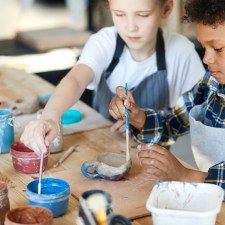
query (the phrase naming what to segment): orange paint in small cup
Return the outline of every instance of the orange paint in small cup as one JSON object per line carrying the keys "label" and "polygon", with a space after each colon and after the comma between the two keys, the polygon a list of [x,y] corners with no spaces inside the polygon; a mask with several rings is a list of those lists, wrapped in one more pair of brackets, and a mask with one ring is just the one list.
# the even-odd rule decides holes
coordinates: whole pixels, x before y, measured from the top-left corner
{"label": "orange paint in small cup", "polygon": [[5,221],[5,225],[23,225],[27,224],[40,225],[52,225],[53,223],[53,219],[52,212],[48,209],[43,207],[31,206],[20,206],[22,207],[15,208],[9,211],[6,215]]}

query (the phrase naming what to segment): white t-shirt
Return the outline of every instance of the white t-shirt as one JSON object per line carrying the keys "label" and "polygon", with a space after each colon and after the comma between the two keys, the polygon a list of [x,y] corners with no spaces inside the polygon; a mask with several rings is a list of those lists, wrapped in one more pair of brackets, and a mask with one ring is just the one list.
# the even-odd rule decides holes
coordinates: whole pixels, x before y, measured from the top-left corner
{"label": "white t-shirt", "polygon": [[[205,70],[201,61],[194,47],[194,44],[185,37],[179,34],[163,29],[163,35],[165,44],[166,58],[166,64],[168,75],[170,107],[176,106],[175,105],[181,95],[192,88],[204,74]],[[117,33],[115,27],[106,27],[91,36],[87,42],[77,63],[80,64],[84,64],[90,67],[94,72],[94,80],[88,85],[88,89],[97,91],[97,88],[102,74],[108,67],[112,59],[115,50]],[[153,54],[148,58],[140,62],[135,61],[132,57],[127,47],[124,45],[124,50],[117,65],[107,80],[110,89],[114,94],[116,86],[124,86],[125,83],[128,83],[130,88],[136,87],[140,82],[150,75],[157,71],[156,58],[156,53]]]}

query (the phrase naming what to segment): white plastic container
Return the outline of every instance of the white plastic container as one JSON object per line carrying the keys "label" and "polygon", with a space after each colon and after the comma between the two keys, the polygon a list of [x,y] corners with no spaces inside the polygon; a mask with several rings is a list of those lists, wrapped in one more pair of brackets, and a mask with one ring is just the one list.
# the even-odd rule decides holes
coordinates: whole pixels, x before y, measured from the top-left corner
{"label": "white plastic container", "polygon": [[224,190],[220,187],[216,185],[212,184],[200,183],[178,182],[160,182],[154,186],[152,192],[151,192],[146,204],[147,209],[151,212],[153,220],[153,225],[214,225],[216,221],[217,214],[220,210],[222,202],[224,195]]}

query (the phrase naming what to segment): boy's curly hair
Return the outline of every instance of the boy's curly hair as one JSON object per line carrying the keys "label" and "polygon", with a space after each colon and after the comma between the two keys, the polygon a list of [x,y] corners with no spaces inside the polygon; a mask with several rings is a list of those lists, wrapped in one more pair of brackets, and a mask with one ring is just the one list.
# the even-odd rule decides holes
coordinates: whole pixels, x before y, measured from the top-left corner
{"label": "boy's curly hair", "polygon": [[183,22],[191,22],[202,23],[205,25],[216,25],[225,23],[225,0],[186,0],[184,8],[185,8],[185,14],[187,14],[182,17]]}

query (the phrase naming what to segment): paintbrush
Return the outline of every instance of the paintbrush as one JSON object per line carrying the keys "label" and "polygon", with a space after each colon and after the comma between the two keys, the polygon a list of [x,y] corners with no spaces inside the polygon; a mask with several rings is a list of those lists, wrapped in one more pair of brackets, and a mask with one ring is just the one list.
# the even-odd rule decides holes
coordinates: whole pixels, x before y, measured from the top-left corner
{"label": "paintbrush", "polygon": [[58,167],[74,150],[75,152],[75,150],[78,145],[79,144],[76,144],[68,148],[58,161],[53,165],[54,168]]}
{"label": "paintbrush", "polygon": [[[40,163],[39,174],[38,189],[38,194],[41,194],[41,186],[42,178],[43,170],[43,166],[44,154],[45,153],[41,152]],[[44,129],[44,137],[45,139],[46,132],[46,128],[44,123],[43,131]]]}
{"label": "paintbrush", "polygon": [[38,189],[38,194],[41,194],[41,183],[42,179],[43,167],[44,153],[43,152],[41,153],[40,164],[39,174]]}
{"label": "paintbrush", "polygon": [[[125,108],[125,112],[126,126],[126,161],[129,161],[130,159],[129,144],[129,112],[127,108]],[[126,96],[128,96],[128,85],[126,82],[125,85]]]}
{"label": "paintbrush", "polygon": [[107,200],[105,195],[101,193],[92,194],[92,195],[86,199],[86,203],[89,208],[93,211],[95,218],[98,224],[99,225],[107,225]]}

